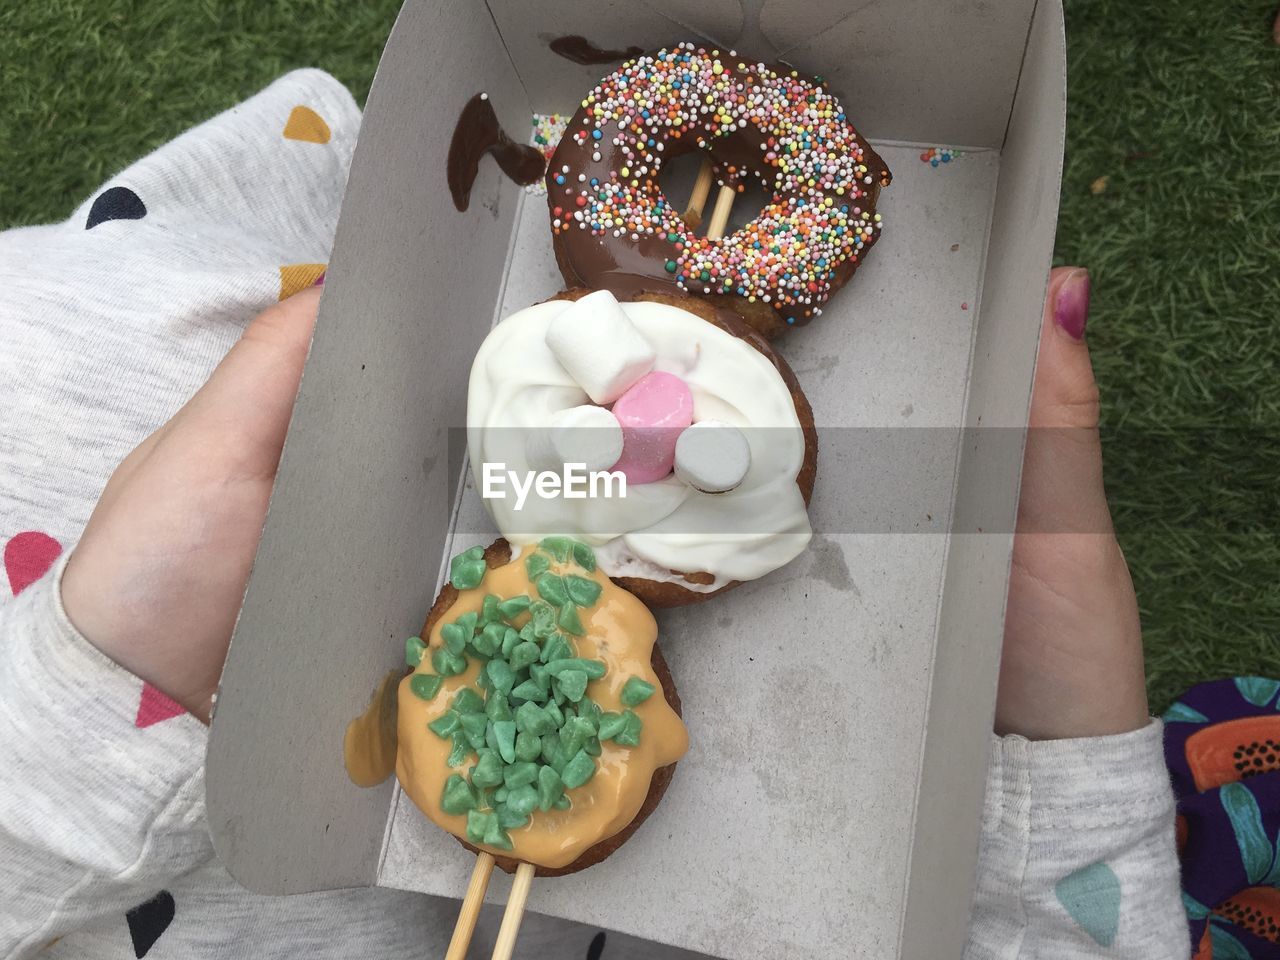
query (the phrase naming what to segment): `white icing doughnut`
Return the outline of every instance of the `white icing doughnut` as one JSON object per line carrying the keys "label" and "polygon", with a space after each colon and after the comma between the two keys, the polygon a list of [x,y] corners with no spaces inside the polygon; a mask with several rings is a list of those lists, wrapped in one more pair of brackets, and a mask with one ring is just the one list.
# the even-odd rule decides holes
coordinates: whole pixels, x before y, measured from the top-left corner
{"label": "white icing doughnut", "polygon": [[[577,537],[595,546],[601,567],[612,576],[637,575],[653,580],[678,582],[689,590],[712,591],[729,581],[755,579],[789,562],[805,548],[812,533],[797,477],[805,455],[805,439],[788,386],[768,358],[741,339],[692,314],[666,304],[628,301],[620,307],[654,352],[653,368],[682,377],[693,395],[695,421],[715,420],[740,429],[750,448],[750,465],[740,484],[728,493],[702,493],[673,475],[653,483],[627,485],[625,497],[542,497],[530,492],[519,508],[511,487],[483,500],[501,534],[514,544],[527,544],[554,533]],[[551,300],[514,313],[496,326],[480,347],[472,367],[468,401],[468,444],[475,481],[484,490],[485,465],[522,475],[528,472],[527,434],[548,425],[555,413],[588,403],[588,393],[571,377],[547,343],[548,328],[571,304]],[[710,573],[716,582],[704,585],[689,584],[673,571]]]}

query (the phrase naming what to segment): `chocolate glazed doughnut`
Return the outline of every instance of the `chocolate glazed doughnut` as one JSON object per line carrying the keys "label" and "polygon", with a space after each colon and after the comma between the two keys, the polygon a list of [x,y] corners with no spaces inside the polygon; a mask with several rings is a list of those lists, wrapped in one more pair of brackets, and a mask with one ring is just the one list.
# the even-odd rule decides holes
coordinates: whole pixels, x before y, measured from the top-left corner
{"label": "chocolate glazed doughnut", "polygon": [[[687,43],[630,61],[591,90],[568,125],[547,172],[548,201],[557,260],[567,285],[609,289],[619,296],[643,290],[680,291],[720,299],[758,331],[773,338],[792,325],[807,323],[851,276],[880,233],[880,216],[874,211],[880,189],[892,179],[886,165],[850,124],[840,103],[818,81],[781,65],[771,66],[732,54]],[[735,233],[715,240],[694,234],[657,182],[664,161],[695,149],[708,152],[718,181],[741,192],[745,179],[755,177],[772,197],[758,217]]]}

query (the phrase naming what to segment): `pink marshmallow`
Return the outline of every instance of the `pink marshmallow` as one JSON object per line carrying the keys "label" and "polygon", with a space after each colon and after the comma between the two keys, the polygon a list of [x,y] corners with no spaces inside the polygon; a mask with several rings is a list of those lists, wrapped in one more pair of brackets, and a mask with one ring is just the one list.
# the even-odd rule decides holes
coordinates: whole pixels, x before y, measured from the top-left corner
{"label": "pink marshmallow", "polygon": [[692,423],[693,399],[687,384],[678,376],[661,371],[653,371],[634,383],[614,404],[612,410],[623,429],[623,453],[612,469],[624,473],[629,484],[649,483],[662,479],[672,472],[676,443],[682,431]]}

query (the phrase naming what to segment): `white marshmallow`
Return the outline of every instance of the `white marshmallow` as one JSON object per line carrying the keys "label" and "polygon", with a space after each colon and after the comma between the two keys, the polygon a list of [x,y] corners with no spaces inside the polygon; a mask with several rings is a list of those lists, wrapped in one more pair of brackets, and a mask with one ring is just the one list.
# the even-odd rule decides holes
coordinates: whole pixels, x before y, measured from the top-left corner
{"label": "white marshmallow", "polygon": [[704,420],[693,424],[682,432],[676,442],[674,468],[676,476],[685,483],[700,491],[708,493],[721,493],[733,490],[743,482],[751,466],[750,447],[742,431],[730,424],[714,420]]}
{"label": "white marshmallow", "polygon": [[565,370],[596,404],[606,404],[614,401],[639,379],[652,370],[655,360],[654,349],[635,326],[609,291],[600,289],[571,304],[551,321],[546,334],[546,343]]}
{"label": "white marshmallow", "polygon": [[624,441],[622,428],[616,417],[608,410],[600,406],[583,405],[554,412],[547,426],[530,431],[526,441],[526,449],[530,465],[536,468],[560,471],[568,464],[584,464],[587,472],[609,470],[621,457]]}

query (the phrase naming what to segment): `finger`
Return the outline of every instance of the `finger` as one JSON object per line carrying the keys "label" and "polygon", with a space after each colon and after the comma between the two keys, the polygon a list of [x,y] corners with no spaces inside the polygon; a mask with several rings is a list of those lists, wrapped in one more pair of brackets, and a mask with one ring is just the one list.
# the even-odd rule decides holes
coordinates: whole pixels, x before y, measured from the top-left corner
{"label": "finger", "polygon": [[1089,303],[1089,276],[1083,268],[1058,268],[1051,273],[1032,397],[1022,484],[1023,495],[1019,507],[1019,530],[1023,532],[1110,532],[1110,515],[1103,484],[1102,457],[1098,431],[1099,396],[1084,335]]}
{"label": "finger", "polygon": [[182,428],[197,431],[211,446],[222,442],[236,473],[252,476],[274,475],[308,353],[321,292],[313,287],[267,309],[254,320],[182,413]]}

